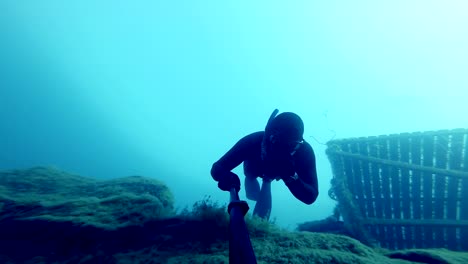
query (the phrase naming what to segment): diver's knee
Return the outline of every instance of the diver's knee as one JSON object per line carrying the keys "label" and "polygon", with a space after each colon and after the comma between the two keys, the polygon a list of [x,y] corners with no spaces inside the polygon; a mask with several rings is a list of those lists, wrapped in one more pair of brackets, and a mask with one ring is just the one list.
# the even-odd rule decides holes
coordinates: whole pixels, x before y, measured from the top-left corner
{"label": "diver's knee", "polygon": [[246,195],[247,199],[254,201],[257,201],[258,199],[259,193],[255,193],[247,191],[246,190]]}
{"label": "diver's knee", "polygon": [[246,177],[245,179],[245,183],[246,197],[250,200],[257,201],[260,193],[260,185],[256,177]]}

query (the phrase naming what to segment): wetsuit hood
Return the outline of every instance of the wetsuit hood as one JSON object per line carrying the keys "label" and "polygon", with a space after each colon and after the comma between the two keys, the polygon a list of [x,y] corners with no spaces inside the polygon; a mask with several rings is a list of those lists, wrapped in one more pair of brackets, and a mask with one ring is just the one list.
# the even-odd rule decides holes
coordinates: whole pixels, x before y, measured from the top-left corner
{"label": "wetsuit hood", "polygon": [[263,160],[267,157],[267,153],[272,152],[276,154],[289,153],[289,155],[293,155],[303,141],[304,125],[302,119],[297,114],[290,112],[285,112],[276,116],[278,109],[275,109],[269,119],[265,130],[265,134],[262,143],[262,156]]}
{"label": "wetsuit hood", "polygon": [[296,114],[291,112],[284,112],[275,117],[267,126],[266,134],[273,135],[277,136],[280,140],[289,141],[299,141],[303,140],[304,126],[302,119]]}

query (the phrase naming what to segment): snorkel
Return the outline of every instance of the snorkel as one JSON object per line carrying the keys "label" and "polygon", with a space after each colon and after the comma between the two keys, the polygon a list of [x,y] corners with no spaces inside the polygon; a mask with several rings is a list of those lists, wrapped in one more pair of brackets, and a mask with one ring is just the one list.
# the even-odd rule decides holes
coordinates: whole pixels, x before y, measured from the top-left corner
{"label": "snorkel", "polygon": [[270,116],[266,126],[265,129],[265,131],[269,130],[271,126],[271,124],[273,120],[276,116],[279,111],[278,109],[275,109]]}
{"label": "snorkel", "polygon": [[267,141],[271,135],[270,136],[271,130],[271,124],[274,118],[275,118],[279,111],[278,109],[275,109],[270,116],[268,120],[267,124],[265,128],[265,134],[262,141],[261,150],[261,154],[262,160],[265,160],[267,155]]}

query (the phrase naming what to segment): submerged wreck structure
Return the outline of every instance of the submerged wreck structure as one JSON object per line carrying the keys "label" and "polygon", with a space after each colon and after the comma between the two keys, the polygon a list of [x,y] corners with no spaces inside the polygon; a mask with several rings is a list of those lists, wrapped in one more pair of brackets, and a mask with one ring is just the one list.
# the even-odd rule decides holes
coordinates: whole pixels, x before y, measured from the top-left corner
{"label": "submerged wreck structure", "polygon": [[332,166],[333,176],[330,196],[338,201],[338,207],[346,229],[363,243],[390,249],[433,248],[444,248],[457,251],[468,251],[468,188],[468,129],[447,130],[397,134],[336,140],[327,142],[327,154]]}

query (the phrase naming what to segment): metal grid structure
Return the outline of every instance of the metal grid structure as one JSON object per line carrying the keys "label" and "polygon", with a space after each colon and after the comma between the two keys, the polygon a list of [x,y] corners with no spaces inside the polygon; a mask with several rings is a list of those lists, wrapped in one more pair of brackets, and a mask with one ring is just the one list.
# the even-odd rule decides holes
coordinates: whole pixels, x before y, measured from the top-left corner
{"label": "metal grid structure", "polygon": [[453,250],[468,250],[468,129],[448,130],[397,134],[381,136],[328,141],[327,154],[331,163],[334,176],[330,193],[336,198],[346,226],[361,241],[392,249],[421,248],[445,248]]}

